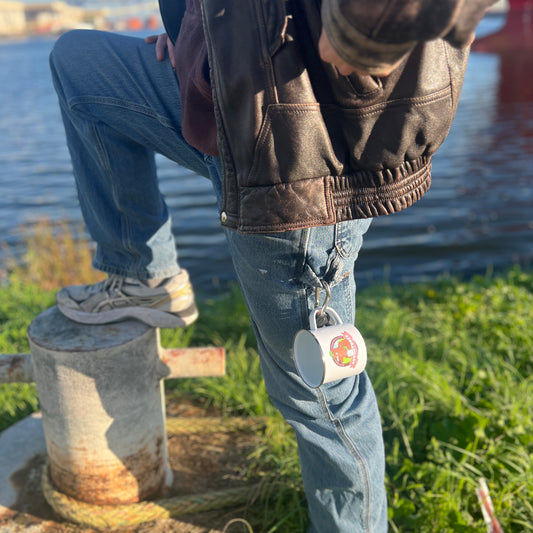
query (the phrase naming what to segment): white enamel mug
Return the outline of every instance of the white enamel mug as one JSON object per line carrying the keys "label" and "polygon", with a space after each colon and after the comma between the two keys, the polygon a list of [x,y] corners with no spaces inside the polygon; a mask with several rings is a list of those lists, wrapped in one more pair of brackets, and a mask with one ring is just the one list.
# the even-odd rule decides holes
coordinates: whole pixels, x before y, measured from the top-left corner
{"label": "white enamel mug", "polygon": [[325,311],[337,324],[317,328],[316,321],[316,316],[319,310],[312,311],[309,318],[310,330],[299,330],[294,338],[293,353],[295,362],[299,375],[308,386],[316,388],[325,383],[360,374],[365,369],[367,358],[366,344],[361,334],[353,324],[343,324],[338,314],[329,307]]}

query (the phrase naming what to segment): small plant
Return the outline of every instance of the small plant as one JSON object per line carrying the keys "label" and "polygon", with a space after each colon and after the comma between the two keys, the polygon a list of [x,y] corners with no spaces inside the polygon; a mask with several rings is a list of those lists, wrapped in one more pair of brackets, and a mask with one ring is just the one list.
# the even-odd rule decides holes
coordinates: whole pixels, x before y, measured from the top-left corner
{"label": "small plant", "polygon": [[65,221],[53,222],[48,218],[44,218],[35,223],[22,229],[22,234],[25,245],[25,251],[21,258],[15,258],[5,246],[3,247],[7,257],[8,274],[23,282],[37,285],[44,290],[57,289],[61,287],[76,284],[92,283],[104,279],[105,275],[93,269],[91,265],[93,249],[82,229],[74,230]]}

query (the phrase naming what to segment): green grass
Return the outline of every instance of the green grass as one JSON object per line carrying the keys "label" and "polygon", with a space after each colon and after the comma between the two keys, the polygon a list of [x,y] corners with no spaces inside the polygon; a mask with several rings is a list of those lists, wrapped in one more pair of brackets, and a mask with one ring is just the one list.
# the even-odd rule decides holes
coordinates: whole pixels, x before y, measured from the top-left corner
{"label": "green grass", "polygon": [[[27,329],[32,319],[53,304],[54,293],[43,291],[36,285],[28,285],[21,283],[16,277],[11,277],[11,284],[0,288],[0,354],[29,353],[29,347],[27,337]],[[30,414],[38,408],[38,402],[35,385],[22,383],[6,384],[0,384],[0,431],[22,418]]]}
{"label": "green grass", "polygon": [[[533,273],[512,269],[505,274],[468,280],[445,279],[429,283],[400,286],[379,285],[358,293],[357,325],[367,340],[369,358],[368,371],[376,390],[382,415],[387,454],[387,483],[390,531],[398,532],[434,533],[486,532],[475,491],[481,476],[487,480],[498,519],[506,533],[533,531],[533,358]],[[247,514],[256,532],[304,533],[307,521],[294,436],[267,399],[251,327],[241,295],[236,288],[231,293],[201,304],[201,319],[184,331],[163,331],[162,340],[165,346],[217,344],[227,348],[227,376],[222,378],[175,380],[166,382],[168,396],[192,398],[204,407],[213,406],[225,415],[272,416],[261,443],[250,457],[250,475],[268,480],[261,498]],[[0,353],[28,352],[26,328],[39,312],[53,303],[53,292],[42,291],[37,285],[22,284],[16,274],[9,285],[0,288]],[[39,407],[33,385],[0,385],[0,430]]]}
{"label": "green grass", "polygon": [[533,486],[532,471],[533,447],[533,358],[533,275],[514,269],[500,277],[477,277],[467,282],[454,280],[404,287],[381,287],[368,290],[359,297],[359,325],[367,337],[371,356],[368,370],[373,379],[382,413],[387,451],[388,487],[392,530],[399,531],[442,532],[487,531],[481,521],[475,489],[481,476],[487,479],[498,516],[504,531],[533,531]]}

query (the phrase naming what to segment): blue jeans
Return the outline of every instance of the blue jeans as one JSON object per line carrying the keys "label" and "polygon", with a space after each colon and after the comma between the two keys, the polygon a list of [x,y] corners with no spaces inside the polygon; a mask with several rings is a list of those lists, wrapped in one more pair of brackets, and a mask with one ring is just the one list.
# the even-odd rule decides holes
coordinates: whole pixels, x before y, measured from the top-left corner
{"label": "blue jeans", "polygon": [[[246,235],[226,230],[227,239],[237,275],[255,330],[264,378],[269,396],[286,420],[295,430],[311,525],[309,531],[315,533],[384,533],[387,529],[386,496],[384,486],[384,454],[379,412],[371,383],[366,373],[311,389],[298,377],[292,357],[292,341],[297,330],[308,327],[308,317],[315,304],[315,290],[325,279],[332,288],[331,305],[346,322],[354,322],[355,304],[354,265],[370,220],[356,220],[335,225],[274,234]],[[51,70],[62,113],[82,211],[88,229],[97,246],[94,266],[102,271],[145,279],[171,276],[179,271],[169,213],[158,187],[154,151],[198,173],[211,179],[218,199],[221,193],[221,169],[219,159],[206,156],[189,146],[181,134],[181,108],[177,80],[168,60],[157,62],[154,46],[135,38],[94,31],[73,31],[59,38],[51,55]]]}

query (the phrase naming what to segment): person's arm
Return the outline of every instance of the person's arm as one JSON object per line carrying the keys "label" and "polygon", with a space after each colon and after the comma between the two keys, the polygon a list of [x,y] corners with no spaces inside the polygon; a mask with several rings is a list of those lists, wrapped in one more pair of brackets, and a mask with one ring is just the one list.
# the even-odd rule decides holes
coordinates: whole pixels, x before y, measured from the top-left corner
{"label": "person's arm", "polygon": [[474,40],[474,30],[488,8],[496,0],[322,0],[322,35],[320,41],[320,54],[324,60],[334,63],[342,74],[349,74],[349,70],[376,75],[385,75],[392,71],[419,42],[442,38],[450,42],[453,46],[462,47],[469,45]]}

